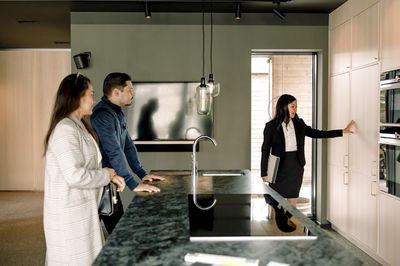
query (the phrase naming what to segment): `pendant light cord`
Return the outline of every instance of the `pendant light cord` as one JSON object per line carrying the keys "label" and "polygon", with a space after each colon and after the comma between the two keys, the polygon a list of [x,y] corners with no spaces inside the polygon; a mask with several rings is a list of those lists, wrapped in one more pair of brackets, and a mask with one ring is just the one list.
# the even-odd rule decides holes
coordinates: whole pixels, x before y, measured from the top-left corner
{"label": "pendant light cord", "polygon": [[211,23],[210,27],[211,25],[210,32],[211,37],[210,46],[210,59],[211,73],[213,73],[213,68],[212,66],[213,62],[212,58],[213,60],[213,52],[212,54],[213,50],[213,13],[212,0],[211,2]]}
{"label": "pendant light cord", "polygon": [[204,9],[203,7],[202,18],[202,42],[203,40],[202,47],[203,45],[202,52],[202,59],[203,63],[202,72],[203,75],[202,75],[204,78],[204,64],[205,60],[204,56],[205,52],[205,37],[204,20]]}

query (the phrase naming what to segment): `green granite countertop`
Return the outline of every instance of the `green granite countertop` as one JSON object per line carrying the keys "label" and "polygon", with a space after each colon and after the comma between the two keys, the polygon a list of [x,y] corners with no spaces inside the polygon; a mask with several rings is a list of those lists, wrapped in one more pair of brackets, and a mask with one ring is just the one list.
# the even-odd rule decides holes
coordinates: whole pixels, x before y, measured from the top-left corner
{"label": "green granite countertop", "polygon": [[199,188],[198,193],[203,194],[211,193],[218,194],[261,194],[268,193],[293,215],[298,220],[308,228],[318,238],[314,240],[266,240],[244,241],[208,242],[190,242],[189,220],[188,213],[188,195],[191,189],[190,172],[186,171],[168,171],[156,173],[167,177],[165,182],[153,182],[153,184],[161,189],[160,193],[153,194],[147,193],[137,193],[117,226],[107,240],[102,250],[93,265],[185,265],[184,256],[188,253],[206,253],[230,256],[239,256],[251,259],[258,259],[263,266],[273,261],[295,265],[363,265],[363,263],[320,228],[291,205],[273,190],[261,182],[260,178],[252,177],[247,169],[246,175],[229,177],[230,176],[209,177],[199,176]]}

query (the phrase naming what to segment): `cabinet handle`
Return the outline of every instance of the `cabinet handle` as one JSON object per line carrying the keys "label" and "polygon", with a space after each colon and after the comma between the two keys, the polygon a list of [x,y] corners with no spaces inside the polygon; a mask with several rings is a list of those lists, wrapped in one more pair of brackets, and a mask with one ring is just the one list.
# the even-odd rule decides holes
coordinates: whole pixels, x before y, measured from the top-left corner
{"label": "cabinet handle", "polygon": [[348,168],[349,166],[349,160],[348,162],[349,158],[349,155],[347,154],[343,156],[343,166],[344,168]]}
{"label": "cabinet handle", "polygon": [[371,176],[376,176],[376,161],[372,161],[371,164]]}
{"label": "cabinet handle", "polygon": [[349,184],[348,181],[348,172],[343,172],[343,183],[344,185],[348,185]]}
{"label": "cabinet handle", "polygon": [[371,196],[376,196],[377,195],[376,192],[376,185],[377,181],[372,181],[371,184]]}

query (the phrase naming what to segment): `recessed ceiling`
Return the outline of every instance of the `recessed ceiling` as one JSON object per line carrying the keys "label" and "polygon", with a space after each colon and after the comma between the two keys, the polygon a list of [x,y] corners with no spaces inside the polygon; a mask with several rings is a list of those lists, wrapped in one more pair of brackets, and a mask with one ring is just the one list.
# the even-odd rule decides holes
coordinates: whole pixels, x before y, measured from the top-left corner
{"label": "recessed ceiling", "polygon": [[[0,1],[0,44],[0,48],[70,48],[70,12],[144,12],[144,5],[145,1],[100,1],[82,0],[80,1]],[[281,11],[288,14],[293,13],[323,13],[328,14],[342,4],[348,0],[282,0],[280,7]],[[149,0],[148,3],[153,14],[157,12],[200,12],[203,10],[208,13],[211,9],[211,5],[209,1],[177,0],[163,0],[153,1]],[[268,1],[252,1],[240,0],[242,14],[249,13],[271,13],[273,8],[278,6],[272,0]],[[237,1],[218,0],[212,2],[212,10],[216,13],[234,13]]]}

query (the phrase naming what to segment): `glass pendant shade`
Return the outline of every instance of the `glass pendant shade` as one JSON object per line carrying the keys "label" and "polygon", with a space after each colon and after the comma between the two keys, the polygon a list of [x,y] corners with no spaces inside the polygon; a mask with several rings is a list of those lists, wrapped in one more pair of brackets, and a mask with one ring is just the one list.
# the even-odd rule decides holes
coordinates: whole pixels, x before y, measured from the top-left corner
{"label": "glass pendant shade", "polygon": [[200,115],[207,115],[210,113],[211,109],[211,102],[212,100],[210,90],[208,86],[206,85],[204,76],[201,79],[201,83],[196,89],[196,97],[197,113]]}
{"label": "glass pendant shade", "polygon": [[220,93],[220,85],[219,83],[214,81],[213,74],[210,74],[209,77],[209,79],[207,83],[207,86],[209,86],[210,93],[212,97],[215,97],[219,95]]}

